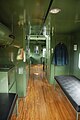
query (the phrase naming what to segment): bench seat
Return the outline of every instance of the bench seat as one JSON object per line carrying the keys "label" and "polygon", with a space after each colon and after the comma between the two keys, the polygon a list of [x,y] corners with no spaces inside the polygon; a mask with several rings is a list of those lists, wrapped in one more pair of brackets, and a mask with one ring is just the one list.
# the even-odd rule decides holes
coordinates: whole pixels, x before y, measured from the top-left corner
{"label": "bench seat", "polygon": [[54,77],[57,82],[67,97],[71,103],[72,105],[75,109],[77,113],[77,120],[78,120],[78,114],[80,111],[80,79],[77,78],[77,77],[70,75],[59,75],[61,76],[56,76]]}

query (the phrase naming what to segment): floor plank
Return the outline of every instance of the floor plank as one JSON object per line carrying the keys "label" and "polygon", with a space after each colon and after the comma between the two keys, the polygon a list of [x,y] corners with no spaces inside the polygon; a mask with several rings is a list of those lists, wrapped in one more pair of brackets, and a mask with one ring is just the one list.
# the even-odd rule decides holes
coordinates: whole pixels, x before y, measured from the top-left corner
{"label": "floor plank", "polygon": [[61,89],[60,89],[58,85],[55,90],[54,87],[54,86],[49,84],[46,79],[45,77],[45,73],[43,73],[43,70],[41,65],[34,65],[36,66],[32,66],[31,69],[30,78],[28,84],[27,96],[24,98],[19,99],[19,114],[17,118],[13,116],[11,120],[76,120],[76,113],[75,111],[69,102],[66,97],[63,93]]}

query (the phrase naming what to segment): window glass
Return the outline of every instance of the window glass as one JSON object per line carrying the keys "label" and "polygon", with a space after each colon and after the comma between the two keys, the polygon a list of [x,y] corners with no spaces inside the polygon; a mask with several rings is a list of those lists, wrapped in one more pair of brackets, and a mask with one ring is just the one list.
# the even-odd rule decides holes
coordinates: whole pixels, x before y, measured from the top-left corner
{"label": "window glass", "polygon": [[78,66],[80,70],[80,52],[79,54],[79,57]]}

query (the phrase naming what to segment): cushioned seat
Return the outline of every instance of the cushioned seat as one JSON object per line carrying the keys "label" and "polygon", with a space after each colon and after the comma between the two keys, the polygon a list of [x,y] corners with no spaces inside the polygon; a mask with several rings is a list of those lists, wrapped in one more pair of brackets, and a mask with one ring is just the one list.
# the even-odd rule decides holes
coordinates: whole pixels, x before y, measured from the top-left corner
{"label": "cushioned seat", "polygon": [[80,80],[74,76],[70,76],[66,75],[67,76],[56,76],[54,77],[63,90],[66,95],[70,101],[77,112],[80,112]]}

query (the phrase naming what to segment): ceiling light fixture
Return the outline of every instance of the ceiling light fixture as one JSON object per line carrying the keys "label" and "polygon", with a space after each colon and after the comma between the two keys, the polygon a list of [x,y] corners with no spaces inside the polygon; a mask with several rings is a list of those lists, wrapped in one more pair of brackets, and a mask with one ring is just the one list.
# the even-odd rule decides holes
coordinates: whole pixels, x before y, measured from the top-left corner
{"label": "ceiling light fixture", "polygon": [[53,8],[55,9],[51,9],[50,12],[51,13],[56,14],[60,12],[62,10],[58,8]]}

